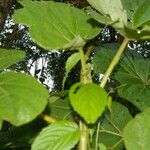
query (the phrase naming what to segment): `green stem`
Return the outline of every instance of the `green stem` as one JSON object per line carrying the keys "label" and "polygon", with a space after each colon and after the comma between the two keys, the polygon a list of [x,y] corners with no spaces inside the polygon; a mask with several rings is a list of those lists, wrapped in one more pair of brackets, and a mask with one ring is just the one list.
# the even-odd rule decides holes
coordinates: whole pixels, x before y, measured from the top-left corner
{"label": "green stem", "polygon": [[89,139],[88,141],[89,135],[89,133],[88,128],[85,123],[84,124],[81,120],[79,124],[79,125],[81,133],[79,145],[79,150],[87,150],[88,148],[88,143]]}
{"label": "green stem", "polygon": [[[79,150],[86,150],[88,149],[89,135],[89,130],[87,126],[84,122],[80,120],[79,125],[79,126],[81,133],[79,144]],[[79,50],[81,61],[81,68],[82,66],[81,73],[81,79],[80,79],[82,83],[86,84],[90,82],[88,78],[86,76],[87,72],[86,65],[86,58],[84,53],[83,48],[80,48]]]}
{"label": "green stem", "polygon": [[[129,40],[130,39],[125,38],[122,43],[113,59],[106,72],[103,78],[101,83],[100,84],[101,87],[104,88],[107,82],[107,81],[111,74],[113,70],[119,61],[121,57],[121,56],[125,49],[127,44],[128,44]],[[98,128],[100,125],[100,123],[98,123],[97,128],[97,132],[96,130],[97,135],[96,142],[97,143],[99,139],[99,135],[98,132],[99,134],[98,129],[100,128]]]}
{"label": "green stem", "polygon": [[44,120],[48,123],[50,124],[56,122],[56,119],[50,116],[43,114],[41,116],[43,119]]}
{"label": "green stem", "polygon": [[111,134],[117,136],[121,137],[123,136],[119,133],[116,133],[108,130],[102,129],[100,130],[99,131],[99,132],[103,132]]}
{"label": "green stem", "polygon": [[121,55],[124,51],[126,47],[127,43],[128,45],[129,39],[125,38],[122,43],[116,54],[113,59],[106,72],[104,76],[100,85],[103,89],[104,88],[107,82],[107,81],[113,70],[119,61],[121,57]]}
{"label": "green stem", "polygon": [[[83,75],[84,76],[86,74],[86,58],[85,58],[84,51],[83,51],[83,48],[79,48],[80,58],[81,58],[81,67],[82,67],[82,70],[81,70],[81,75]],[[81,79],[82,80],[82,79]],[[83,82],[83,81],[82,81]]]}
{"label": "green stem", "polygon": [[95,148],[96,150],[100,149],[98,148],[99,136],[100,124],[101,123],[98,123],[96,131],[96,135]]}

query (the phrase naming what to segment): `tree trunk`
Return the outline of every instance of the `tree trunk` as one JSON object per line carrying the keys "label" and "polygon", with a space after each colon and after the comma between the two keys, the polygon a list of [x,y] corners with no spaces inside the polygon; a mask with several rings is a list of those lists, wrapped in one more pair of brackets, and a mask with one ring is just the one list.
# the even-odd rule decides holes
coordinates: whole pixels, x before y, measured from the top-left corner
{"label": "tree trunk", "polygon": [[15,0],[0,0],[0,33],[2,31],[5,23],[5,21],[7,17],[7,15],[8,15],[11,8],[14,3]]}

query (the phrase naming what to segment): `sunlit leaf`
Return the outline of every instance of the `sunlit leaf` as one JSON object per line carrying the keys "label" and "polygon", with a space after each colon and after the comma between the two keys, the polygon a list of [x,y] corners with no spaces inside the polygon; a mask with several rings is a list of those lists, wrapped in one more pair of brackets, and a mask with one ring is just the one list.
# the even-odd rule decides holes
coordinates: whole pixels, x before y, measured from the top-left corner
{"label": "sunlit leaf", "polygon": [[47,100],[49,96],[49,94],[47,90],[31,76],[20,73],[11,72],[7,72],[5,73],[1,73],[0,76],[0,117],[4,120],[8,121],[14,125],[18,126],[29,122],[36,118],[44,109],[47,103]]}
{"label": "sunlit leaf", "polygon": [[117,28],[123,28],[127,23],[127,16],[126,12],[123,8],[123,6],[121,2],[121,0],[104,0],[106,1],[102,0],[87,0],[88,2],[102,14],[107,18],[111,17],[109,18],[113,21],[111,22],[117,22],[113,25]]}
{"label": "sunlit leaf", "polygon": [[70,90],[69,95],[71,102],[72,105],[75,111],[81,115],[81,117],[83,117],[87,123],[95,123],[98,118],[99,117],[101,116],[104,110],[106,105],[107,105],[107,94],[104,89],[97,85],[92,83],[88,84],[85,84],[77,83],[73,85]]}
{"label": "sunlit leaf", "polygon": [[0,71],[4,69],[9,67],[17,62],[22,60],[25,56],[25,52],[21,51],[13,50],[0,49]]}
{"label": "sunlit leaf", "polygon": [[150,69],[150,60],[146,60],[138,58],[136,58],[132,59],[132,58],[128,56],[128,57],[124,59],[120,65],[122,65],[121,66],[118,72],[116,73],[115,78],[117,80],[121,83],[121,87],[118,90],[119,95],[129,101],[141,110],[143,110],[148,107],[150,106],[150,75],[149,77],[150,72],[149,67]]}
{"label": "sunlit leaf", "polygon": [[80,136],[80,132],[77,125],[75,123],[66,121],[61,121],[48,126],[49,127],[45,127],[37,137],[34,142],[32,146],[31,150],[69,150],[75,146],[79,140]]}
{"label": "sunlit leaf", "polygon": [[127,150],[134,150],[132,149],[141,150],[147,150],[149,149],[150,139],[150,108],[149,108],[143,112],[139,114],[125,126],[123,134],[123,136]]}
{"label": "sunlit leaf", "polygon": [[15,22],[27,25],[29,28],[29,32],[34,41],[38,43],[41,46],[47,49],[73,49],[78,48],[83,46],[87,40],[91,39],[97,35],[101,30],[90,17],[89,15],[88,15],[82,10],[75,8],[63,3],[58,3],[51,1],[43,1],[39,2],[35,1],[30,1],[25,0],[21,1],[18,1],[25,7],[22,9],[16,10],[13,18],[14,18]]}

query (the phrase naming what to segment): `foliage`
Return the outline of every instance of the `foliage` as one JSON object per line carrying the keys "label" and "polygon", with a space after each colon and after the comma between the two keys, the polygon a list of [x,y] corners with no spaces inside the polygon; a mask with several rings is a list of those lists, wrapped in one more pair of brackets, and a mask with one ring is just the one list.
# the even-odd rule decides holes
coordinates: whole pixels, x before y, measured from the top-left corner
{"label": "foliage", "polygon": [[9,67],[18,61],[22,60],[25,56],[25,53],[23,51],[9,50],[1,49],[0,58],[0,71],[8,67]]}
{"label": "foliage", "polygon": [[[70,49],[68,48],[74,49],[85,45],[85,42],[90,39],[97,35],[100,31],[101,30],[97,26],[93,25],[93,21],[91,19],[87,14],[80,10],[72,7],[68,7],[67,5],[62,3],[48,2],[44,2],[38,3],[40,2],[24,1],[26,0],[22,1],[21,0],[21,4],[25,6],[25,8],[17,11],[14,16],[15,21],[18,23],[22,23],[28,26],[30,26],[29,31],[34,41],[38,43],[39,45],[48,49]],[[37,29],[37,24],[42,27]]]}
{"label": "foliage", "polygon": [[147,109],[143,112],[139,114],[132,120],[128,123],[124,129],[123,137],[124,137],[126,148],[127,146],[127,149],[131,150],[136,148],[137,150],[142,149],[147,149],[149,145],[149,140],[148,140],[150,137],[149,133],[150,127],[150,122],[149,124],[150,120],[149,116],[150,114],[150,110],[149,108]]}
{"label": "foliage", "polygon": [[[13,17],[16,23],[22,24],[27,26],[32,39],[39,46],[49,50],[71,50],[74,52],[68,59],[65,66],[66,74],[63,81],[63,87],[60,93],[49,93],[47,89],[33,77],[24,73],[15,72],[12,67],[15,63],[24,59],[25,55],[23,51],[0,49],[0,130],[0,140],[4,136],[7,140],[2,141],[1,148],[13,148],[16,141],[15,147],[20,148],[30,145],[32,150],[65,150],[76,149],[83,150],[92,149],[96,150],[101,149],[126,150],[135,149],[141,149],[141,147],[146,150],[148,148],[150,127],[149,128],[150,84],[150,61],[140,57],[126,48],[131,40],[150,40],[150,17],[149,12],[150,8],[148,0],[135,0],[131,1],[127,0],[88,0],[90,7],[85,8],[89,15],[82,9],[76,8],[71,5],[60,2],[44,1],[18,0],[22,7],[16,10]],[[109,43],[98,46],[95,43],[96,37],[102,29],[103,25],[110,26],[117,31],[124,39],[121,44],[117,43]],[[68,75],[80,61],[80,81],[72,85],[67,92],[64,91],[65,85]],[[33,122],[40,118],[42,131],[37,130],[34,134],[30,133],[33,128]],[[96,84],[93,80],[93,69],[95,73],[100,73],[104,74],[102,79],[100,85]],[[26,136],[22,138],[26,141],[16,142],[19,140],[12,140],[10,135],[17,136],[18,131],[20,136],[26,132]],[[133,111],[131,116],[129,109],[135,108],[142,112],[135,117],[137,112]],[[91,62],[91,54],[93,49],[95,49],[95,54]],[[4,130],[10,127],[14,129],[12,133]],[[43,119],[47,124],[43,124]],[[29,128],[25,126],[31,125]],[[112,81],[115,84],[111,85]]]}
{"label": "foliage", "polygon": [[119,67],[118,71],[115,76],[115,79],[119,81],[120,82],[122,87],[121,86],[118,90],[118,94],[122,97],[126,99],[132,103],[138,108],[141,110],[143,110],[148,107],[150,106],[150,100],[149,102],[150,92],[150,83],[149,85],[150,77],[150,69],[149,71],[150,66],[150,62],[149,60],[145,60],[138,58],[135,57],[133,58],[127,56],[120,64],[120,69]]}
{"label": "foliage", "polygon": [[132,118],[132,117],[127,108],[117,102],[113,102],[112,104],[111,113],[105,113],[104,116],[101,121],[101,126],[99,132],[99,141],[103,143],[108,147],[106,148],[116,149],[121,150],[119,149],[123,149],[122,137],[122,133],[125,126]]}
{"label": "foliage", "polygon": [[48,150],[52,148],[55,150],[68,150],[72,148],[78,141],[80,136],[80,132],[77,125],[75,123],[71,122],[64,121],[62,122],[58,122],[43,129],[38,137],[36,138],[34,143],[33,144],[31,149],[34,150],[43,149]]}
{"label": "foliage", "polygon": [[[97,85],[92,83],[86,84],[85,85],[81,83],[77,83],[73,85],[70,90],[69,95],[71,103],[75,111],[76,111],[84,118],[87,123],[95,123],[98,118],[102,113],[104,110],[107,103],[107,95],[103,88],[102,88]],[[87,109],[84,109],[85,108]]]}

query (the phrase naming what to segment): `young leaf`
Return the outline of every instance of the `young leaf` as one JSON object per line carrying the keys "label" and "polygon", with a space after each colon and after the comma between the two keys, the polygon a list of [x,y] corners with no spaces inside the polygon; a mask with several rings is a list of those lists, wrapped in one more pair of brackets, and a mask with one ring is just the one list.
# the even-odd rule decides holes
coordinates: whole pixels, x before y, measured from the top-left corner
{"label": "young leaf", "polygon": [[71,88],[69,92],[69,96],[71,101],[71,103],[75,111],[81,115],[81,117],[83,117],[87,123],[95,123],[98,118],[99,117],[101,116],[104,110],[106,105],[107,105],[107,94],[104,89],[97,85],[92,83],[88,84],[76,83]]}
{"label": "young leaf", "polygon": [[49,102],[50,108],[50,115],[58,120],[72,120],[73,118],[72,114],[72,110],[69,99],[68,97],[64,98],[64,99],[57,97],[53,98],[55,97],[53,95],[50,100],[50,104]]}
{"label": "young leaf", "polygon": [[[145,0],[138,8],[135,12],[133,16],[133,25],[134,27],[138,27],[145,23],[146,22],[150,20],[150,1],[149,0]],[[150,29],[150,26],[149,27]]]}
{"label": "young leaf", "polygon": [[77,53],[72,54],[67,60],[65,67],[66,72],[65,76],[63,80],[63,85],[62,86],[64,90],[64,85],[66,81],[67,77],[69,73],[78,62],[80,59],[80,55],[77,51]]}
{"label": "young leaf", "polygon": [[101,46],[96,48],[95,51],[93,59],[94,67],[94,71],[97,73],[105,73],[113,58],[119,47],[119,45],[114,43],[112,44],[105,44]]}
{"label": "young leaf", "polygon": [[47,90],[31,76],[20,73],[10,72],[0,73],[0,117],[4,120],[8,121],[14,125],[19,126],[23,124],[27,123],[31,121],[41,113],[44,109],[47,103],[47,100],[49,96],[49,94]]}
{"label": "young leaf", "polygon": [[149,108],[143,112],[139,114],[125,126],[123,134],[124,142],[127,149],[128,150],[134,150],[132,149],[141,150],[147,150],[149,149],[150,131],[150,108]]}
{"label": "young leaf", "polygon": [[79,53],[75,53],[71,55],[68,59],[66,63],[65,70],[66,68],[66,73],[68,74],[77,63],[80,59],[80,54]]}
{"label": "young leaf", "polygon": [[45,48],[54,50],[55,49],[74,49],[83,46],[87,40],[94,38],[101,30],[100,28],[96,26],[95,22],[85,12],[76,8],[74,8],[66,4],[49,1],[41,1],[43,2],[31,1],[24,0],[22,1],[18,1],[25,7],[22,9],[16,10],[14,17],[13,17],[16,23],[21,23],[26,25],[29,26],[29,32],[31,35],[34,41],[38,43],[41,46]]}
{"label": "young leaf", "polygon": [[[132,117],[127,108],[125,107],[121,104],[117,102],[113,102],[110,114],[109,113],[105,113],[104,116],[101,121],[101,124],[99,132],[99,141],[103,143],[108,148],[116,150],[122,150],[124,146],[123,147],[123,143],[119,143],[118,142],[122,140],[122,133],[123,129],[128,122],[132,119]],[[118,144],[117,146],[117,142]]]}
{"label": "young leaf", "polygon": [[60,121],[62,122],[57,122],[44,128],[39,135],[35,140],[32,146],[31,150],[69,150],[75,146],[79,140],[80,136],[80,132],[77,125],[73,122],[65,121]]}
{"label": "young leaf", "polygon": [[120,96],[126,99],[132,103],[138,108],[141,110],[143,110],[148,107],[150,106],[150,99],[149,101],[150,95],[150,85],[149,80],[150,82],[150,75],[149,77],[150,72],[149,67],[150,69],[150,60],[146,60],[137,58],[131,59],[133,58],[129,57],[125,59],[124,59],[120,65],[122,65],[121,66],[118,72],[116,73],[115,78],[117,80],[121,83],[122,86],[118,89],[118,92]]}
{"label": "young leaf", "polygon": [[121,2],[121,0],[104,0],[106,1],[102,0],[87,0],[88,2],[102,14],[107,18],[107,17],[111,17],[109,18],[113,21],[111,22],[117,22],[114,25],[115,27],[120,28],[124,28],[125,25],[127,25],[127,16],[126,12],[123,8],[123,6]]}
{"label": "young leaf", "polygon": [[0,71],[11,66],[12,65],[21,60],[25,57],[25,52],[21,51],[13,50],[0,49]]}

